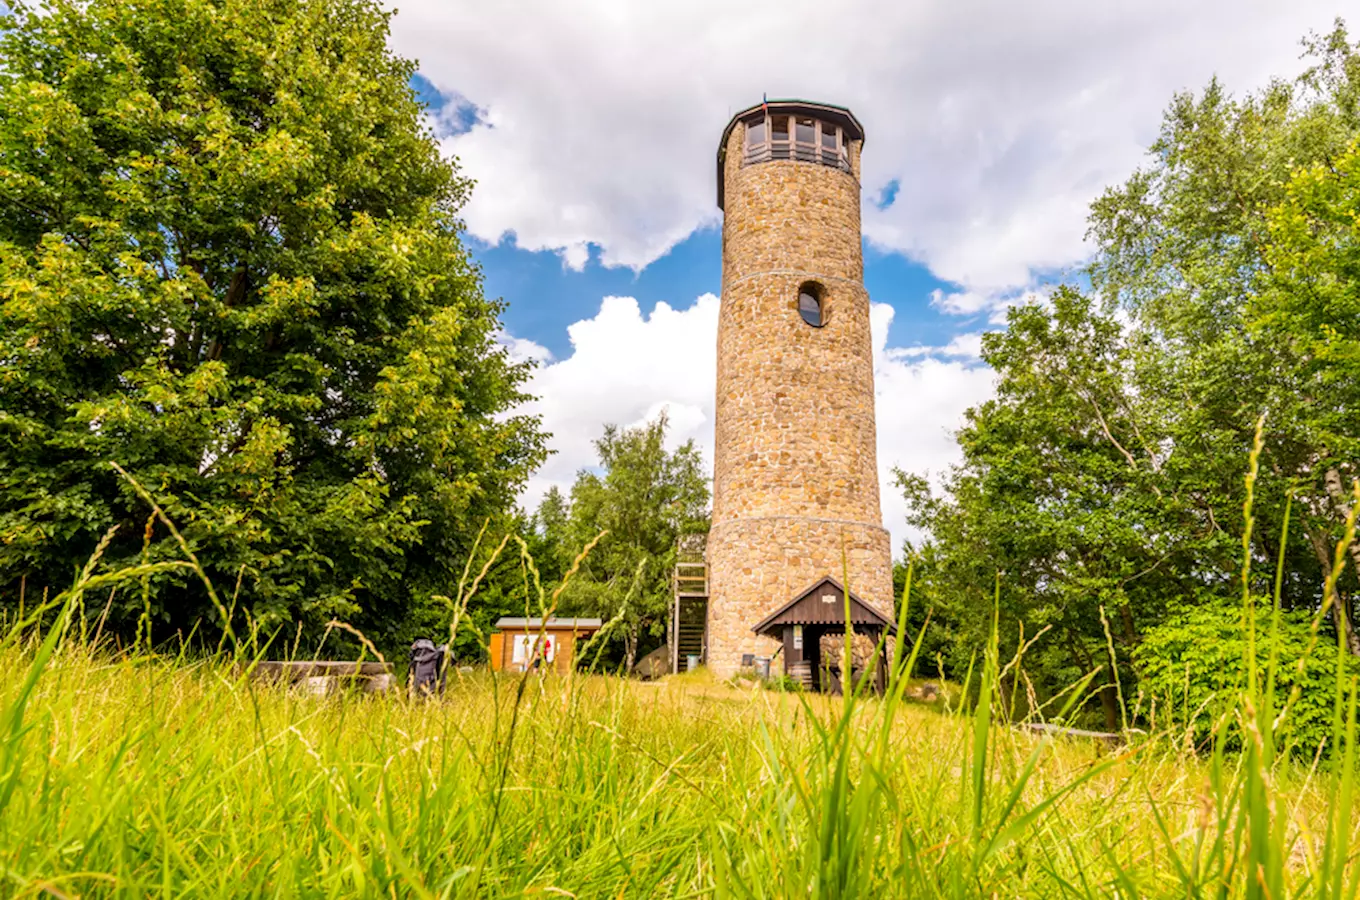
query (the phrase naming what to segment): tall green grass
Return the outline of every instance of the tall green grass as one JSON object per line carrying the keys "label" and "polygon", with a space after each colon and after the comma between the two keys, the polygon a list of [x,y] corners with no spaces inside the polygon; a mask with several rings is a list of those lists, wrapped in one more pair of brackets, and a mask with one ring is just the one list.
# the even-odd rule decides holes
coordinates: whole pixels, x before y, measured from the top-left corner
{"label": "tall green grass", "polygon": [[[1220,725],[1248,733],[1244,752],[1229,754],[1221,738],[1204,758],[1186,752],[1182,734],[1153,733],[1119,747],[1031,734],[1011,727],[999,694],[1005,671],[995,635],[971,674],[978,702],[972,709],[938,709],[910,703],[904,693],[921,641],[905,632],[911,588],[909,577],[890,654],[893,677],[883,698],[852,690],[843,699],[770,692],[679,676],[657,685],[592,674],[451,675],[445,696],[424,701],[398,694],[309,697],[250,679],[250,663],[269,650],[247,629],[206,659],[139,648],[116,652],[88,625],[83,598],[149,575],[148,568],[100,574],[92,561],[71,590],[0,637],[0,895],[20,897],[828,897],[1355,897],[1357,888],[1354,794],[1356,686],[1339,672],[1334,700],[1335,764],[1299,764],[1275,740],[1292,699],[1274,697],[1274,658],[1259,684],[1253,659],[1237,710]],[[554,608],[521,544],[526,594],[545,613]],[[1244,618],[1253,629],[1250,537],[1244,539]],[[469,568],[450,604],[459,617],[479,583]],[[1060,715],[1091,697],[1093,673],[1067,693]],[[1327,590],[1330,604],[1345,555],[1342,546]]]}

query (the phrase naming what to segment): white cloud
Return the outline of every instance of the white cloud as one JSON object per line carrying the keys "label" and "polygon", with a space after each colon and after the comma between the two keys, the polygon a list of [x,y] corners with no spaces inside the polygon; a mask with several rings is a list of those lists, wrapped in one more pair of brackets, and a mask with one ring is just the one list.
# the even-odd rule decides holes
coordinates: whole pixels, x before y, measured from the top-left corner
{"label": "white cloud", "polygon": [[605,297],[595,317],[579,321],[567,328],[573,351],[564,359],[541,364],[527,390],[541,399],[526,407],[526,412],[542,414],[553,454],[531,479],[522,501],[531,510],[551,485],[568,491],[577,471],[597,463],[593,444],[606,424],[632,426],[654,419],[664,407],[669,414],[671,447],[693,438],[700,445],[711,468],[718,298],[707,293],[681,311],[659,302],[648,317],[643,315],[634,297]]}
{"label": "white cloud", "polygon": [[961,358],[967,360],[978,360],[981,356],[983,332],[970,332],[956,335],[944,346],[929,346],[925,345],[896,349],[891,351],[895,358],[934,357]]}
{"label": "white cloud", "polygon": [[893,469],[929,476],[938,484],[946,469],[961,459],[954,433],[962,424],[964,411],[993,395],[994,373],[979,360],[982,333],[959,335],[943,348],[888,348],[886,340],[895,311],[887,304],[874,304],[871,311],[871,329],[874,341],[877,442],[881,501],[885,525],[892,532],[894,555],[900,553],[903,539],[908,536],[905,501],[893,481]]}
{"label": "white cloud", "polygon": [[929,294],[930,305],[945,315],[972,317],[986,312],[988,323],[995,325],[1004,325],[1010,308],[1018,305],[1033,303],[1046,305],[1053,288],[1052,283],[1010,290],[947,292],[937,288]]}
{"label": "white cloud", "polygon": [[1140,160],[1174,91],[1200,89],[1215,72],[1238,93],[1300,69],[1297,40],[1310,29],[1326,30],[1338,8],[1332,0],[1148,0],[1138,3],[1095,3],[1078,0],[907,2],[896,0],[768,0],[649,3],[595,0],[449,4],[440,0],[407,0],[394,22],[393,41],[439,89],[477,105],[479,124],[444,141],[478,183],[465,214],[471,233],[492,242],[514,231],[522,248],[559,250],[568,266],[582,266],[590,243],[601,245],[606,264],[642,267],[702,224],[716,222],[714,152],[727,117],[763,95],[808,97],[848,105],[867,126],[864,192],[874,198],[893,180],[900,184],[896,200],[884,210],[865,204],[864,233],[879,247],[909,253],[941,277],[982,295],[1028,285],[1034,271],[1065,267],[1083,259],[1086,205],[1105,186],[1122,180]]}
{"label": "white cloud", "polygon": [[512,336],[502,331],[496,336],[497,342],[506,349],[510,358],[513,362],[535,362],[540,364],[552,361],[552,353],[545,347],[531,340]]}
{"label": "white cloud", "polygon": [[[706,293],[687,309],[677,310],[662,302],[646,317],[632,297],[605,297],[596,316],[570,325],[571,356],[539,367],[529,389],[541,398],[529,410],[543,415],[555,454],[530,480],[521,502],[531,510],[551,485],[568,491],[577,471],[596,464],[593,442],[606,424],[635,425],[654,419],[664,407],[669,414],[671,447],[691,438],[701,447],[710,470],[712,464],[718,298]],[[993,374],[976,359],[981,334],[961,336],[944,348],[890,348],[885,345],[894,310],[885,304],[873,304],[871,318],[875,366],[878,451],[884,523],[892,532],[895,553],[906,535],[904,503],[892,481],[892,468],[938,475],[959,456],[951,431],[958,427],[964,410],[991,395]]]}
{"label": "white cloud", "polygon": [[999,302],[996,295],[980,292],[947,292],[937,289],[930,293],[930,305],[946,314],[969,316],[992,308]]}

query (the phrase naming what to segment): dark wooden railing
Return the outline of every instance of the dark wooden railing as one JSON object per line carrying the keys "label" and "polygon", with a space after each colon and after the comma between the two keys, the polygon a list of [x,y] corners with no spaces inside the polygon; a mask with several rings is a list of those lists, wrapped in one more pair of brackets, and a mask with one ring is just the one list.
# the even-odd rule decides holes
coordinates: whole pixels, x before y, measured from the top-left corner
{"label": "dark wooden railing", "polygon": [[851,168],[848,158],[842,151],[836,149],[822,148],[809,144],[785,142],[771,142],[747,148],[743,156],[743,166],[779,160],[791,160],[816,163],[849,172]]}

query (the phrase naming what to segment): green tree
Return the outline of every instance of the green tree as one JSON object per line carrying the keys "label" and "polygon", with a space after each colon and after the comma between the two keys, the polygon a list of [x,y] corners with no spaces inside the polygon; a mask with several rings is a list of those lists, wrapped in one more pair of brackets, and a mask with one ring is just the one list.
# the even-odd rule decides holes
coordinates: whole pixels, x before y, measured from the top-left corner
{"label": "green tree", "polygon": [[[1340,156],[1299,169],[1289,180],[1283,200],[1267,211],[1264,252],[1267,274],[1248,305],[1247,322],[1257,342],[1277,347],[1277,377],[1290,388],[1278,405],[1288,405],[1291,423],[1309,453],[1306,462],[1322,473],[1322,493],[1312,490],[1311,507],[1324,521],[1345,519],[1354,503],[1351,486],[1360,473],[1360,138],[1355,138]],[[1331,548],[1318,534],[1326,530],[1316,525],[1308,534],[1324,567]],[[1352,654],[1360,654],[1360,638],[1352,627],[1347,634]],[[1351,545],[1351,559],[1360,569],[1360,546]]]}
{"label": "green tree", "polygon": [[[959,437],[964,462],[946,475],[943,494],[933,495],[921,477],[901,476],[916,525],[930,537],[921,550],[923,589],[946,608],[956,638],[955,665],[983,643],[995,580],[1001,572],[1003,632],[1014,643],[1048,629],[1029,652],[1029,670],[1041,689],[1065,686],[1084,670],[1106,668],[1102,705],[1107,724],[1116,725],[1115,675],[1128,688],[1138,672],[1133,652],[1177,603],[1215,603],[1240,592],[1243,478],[1258,416],[1267,420],[1251,550],[1261,594],[1270,594],[1269,575],[1282,552],[1285,561],[1284,606],[1305,611],[1319,607],[1323,576],[1349,510],[1348,485],[1357,472],[1360,407],[1355,375],[1327,323],[1347,316],[1354,283],[1353,206],[1345,175],[1348,149],[1360,134],[1360,55],[1339,23],[1331,34],[1305,42],[1316,64],[1300,78],[1237,100],[1214,81],[1201,95],[1174,98],[1146,167],[1102,195],[1091,208],[1090,234],[1096,244],[1088,292],[1065,286],[1045,305],[1012,309],[1006,331],[984,340],[984,358],[998,372],[997,398],[971,411]],[[1360,651],[1352,610],[1358,582],[1348,573],[1332,622],[1353,652]],[[1293,492],[1295,524],[1282,548],[1284,502]],[[1300,167],[1326,182],[1327,190],[1305,183]],[[1338,353],[1328,359],[1319,340]]]}
{"label": "green tree", "polygon": [[[1228,742],[1241,747],[1243,718],[1237,715],[1247,677],[1247,629],[1240,604],[1207,603],[1174,608],[1163,623],[1150,630],[1136,653],[1146,692],[1156,704],[1156,717],[1164,724],[1186,730],[1195,741],[1207,746],[1226,719]],[[1273,642],[1269,598],[1259,598],[1253,623],[1256,633],[1259,684],[1267,683],[1269,658],[1276,659],[1277,696],[1285,714],[1279,719],[1281,746],[1304,758],[1314,757],[1322,746],[1330,751],[1333,737],[1332,721],[1338,667],[1352,675],[1360,675],[1360,661],[1349,655],[1338,660],[1341,651],[1334,642],[1319,642],[1312,628],[1312,615],[1299,611],[1283,613]]]}
{"label": "green tree", "polygon": [[570,502],[557,487],[553,485],[545,494],[526,528],[527,542],[543,583],[560,583],[568,570],[572,561],[584,546],[572,547],[575,537],[572,526]]}
{"label": "green tree", "polygon": [[[0,597],[13,604],[21,587],[63,586],[109,526],[121,526],[104,564],[178,553],[108,462],[119,461],[159,500],[227,594],[239,578],[242,606],[264,627],[345,617],[389,642],[409,638],[412,609],[433,591],[445,592],[483,519],[507,517],[520,484],[545,451],[537,420],[513,414],[528,372],[496,343],[500,304],[483,296],[480,273],[461,244],[457,212],[471,185],[439,152],[409,84],[415,66],[386,48],[389,14],[370,0],[57,0],[40,8],[16,5],[0,27],[0,377]],[[209,612],[194,582],[165,576],[147,586],[157,629],[186,628]],[[114,599],[111,622],[128,628],[143,608],[137,591]]]}
{"label": "green tree", "polygon": [[[677,541],[681,535],[707,532],[708,524],[709,483],[698,448],[689,440],[672,452],[664,448],[668,422],[664,412],[654,423],[626,430],[609,424],[596,444],[600,471],[581,471],[571,489],[568,543],[559,556],[565,562],[601,530],[608,533],[586,559],[578,576],[570,584],[564,600],[571,610],[611,618],[622,615],[625,668],[632,669],[645,637],[664,635],[671,598],[671,575],[674,567]],[[545,524],[555,512],[540,506],[539,517]]]}
{"label": "green tree", "polygon": [[[1287,548],[1287,604],[1313,606],[1347,512],[1341,486],[1356,475],[1354,448],[1339,445],[1318,429],[1320,397],[1305,379],[1299,344],[1259,326],[1257,298],[1270,287],[1272,276],[1269,211],[1284,201],[1292,173],[1298,168],[1331,163],[1360,133],[1360,54],[1339,22],[1330,34],[1304,41],[1314,65],[1293,83],[1277,82],[1262,92],[1236,101],[1215,81],[1200,97],[1178,96],[1167,113],[1160,139],[1151,148],[1153,163],[1092,205],[1091,232],[1100,247],[1091,270],[1093,286],[1108,308],[1121,310],[1131,318],[1131,342],[1140,349],[1133,390],[1151,399],[1170,477],[1188,486],[1203,514],[1202,527],[1234,535],[1239,531],[1243,468],[1258,415],[1266,415],[1266,443],[1258,489],[1256,557],[1264,563],[1277,557],[1283,499],[1292,490],[1297,496],[1295,538]],[[1355,581],[1348,578],[1332,621],[1354,653],[1360,653],[1354,622]],[[1355,435],[1360,407],[1342,401],[1335,408]]]}
{"label": "green tree", "polygon": [[[1012,653],[1022,640],[1043,636],[1031,651],[1029,670],[1041,694],[1057,692],[1092,669],[1106,669],[1100,693],[1106,726],[1119,726],[1116,685],[1143,628],[1157,619],[1165,597],[1194,588],[1185,571],[1209,559],[1231,560],[1232,541],[1195,532],[1193,506],[1180,498],[1165,476],[1165,463],[1146,430],[1146,401],[1128,389],[1133,358],[1119,323],[1097,312],[1089,298],[1068,288],[1055,292],[1050,308],[1027,306],[1012,311],[1008,330],[985,336],[983,358],[999,373],[995,398],[970,411],[958,437],[964,461],[948,475],[946,497],[933,496],[925,479],[898,473],[910,503],[911,522],[933,538],[922,558],[922,586],[962,645],[951,662],[956,669],[988,638],[995,579],[1001,578],[1001,629]],[[1110,643],[1119,647],[1118,663],[1110,661]]]}

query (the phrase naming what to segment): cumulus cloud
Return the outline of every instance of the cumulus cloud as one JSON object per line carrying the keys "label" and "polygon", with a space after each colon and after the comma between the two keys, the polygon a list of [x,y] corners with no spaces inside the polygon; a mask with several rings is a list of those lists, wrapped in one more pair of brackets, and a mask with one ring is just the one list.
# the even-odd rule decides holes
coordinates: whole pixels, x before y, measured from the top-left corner
{"label": "cumulus cloud", "polygon": [[946,314],[957,315],[973,315],[998,305],[998,296],[980,292],[947,292],[938,288],[930,293],[930,305]]}
{"label": "cumulus cloud", "polygon": [[1054,285],[1050,283],[1041,285],[1016,289],[998,290],[988,292],[980,291],[947,292],[938,288],[929,294],[930,306],[947,316],[974,317],[985,313],[989,324],[1004,325],[1010,308],[1023,304],[1047,304]]}
{"label": "cumulus cloud", "polygon": [[[541,398],[530,409],[542,415],[555,453],[530,481],[521,502],[531,510],[552,485],[568,491],[578,471],[597,463],[593,445],[606,424],[635,425],[654,420],[664,408],[669,417],[671,447],[693,438],[712,468],[718,298],[708,293],[684,310],[661,303],[647,316],[632,297],[606,297],[595,317],[576,322],[569,328],[571,355],[539,366],[529,390]],[[959,457],[952,435],[965,409],[991,396],[993,375],[977,358],[981,334],[960,336],[943,348],[888,348],[887,337],[894,312],[887,304],[872,305],[871,330],[874,346],[879,467],[885,526],[892,531],[896,551],[907,534],[904,503],[892,481],[893,468],[938,475]],[[520,352],[532,353],[529,342],[519,342]]]}
{"label": "cumulus cloud", "polygon": [[874,342],[877,444],[884,525],[892,532],[894,553],[900,553],[904,538],[913,535],[906,525],[906,504],[894,481],[894,469],[930,476],[937,485],[949,466],[961,460],[954,433],[962,423],[964,411],[988,399],[993,393],[994,373],[980,361],[982,333],[958,335],[942,348],[888,348],[887,337],[895,311],[887,304],[874,304],[871,310],[871,331]]}
{"label": "cumulus cloud", "polygon": [[[571,354],[560,360],[540,363],[527,390],[541,399],[529,404],[525,411],[542,415],[554,453],[530,480],[522,502],[532,510],[550,486],[568,490],[578,471],[597,463],[593,444],[606,424],[633,426],[653,420],[664,408],[669,416],[671,447],[694,438],[711,465],[712,456],[718,298],[706,293],[682,311],[660,302],[649,315],[644,315],[634,297],[605,297],[596,315],[568,326]],[[518,342],[521,357],[533,358],[533,341]]]}
{"label": "cumulus cloud", "polygon": [[552,354],[547,348],[529,339],[515,337],[503,331],[497,335],[497,342],[505,348],[511,360],[516,363],[531,362],[542,364],[552,360]]}
{"label": "cumulus cloud", "polygon": [[[452,102],[431,122],[477,185],[463,214],[471,234],[493,243],[513,233],[520,248],[557,251],[567,267],[582,269],[596,246],[605,265],[641,269],[700,227],[716,223],[714,153],[730,114],[768,96],[818,99],[852,107],[869,132],[863,162],[863,231],[875,248],[907,255],[958,288],[929,298],[938,313],[999,324],[1015,303],[1044,301],[1036,274],[1065,270],[1086,258],[1085,220],[1089,201],[1137,167],[1174,92],[1200,89],[1215,73],[1237,93],[1300,70],[1298,37],[1330,26],[1337,5],[1329,0],[1146,0],[1137,4],[1039,0],[1030,3],[785,0],[688,0],[684,3],[531,0],[477,4],[406,0],[392,26],[395,49],[420,61],[420,71]],[[673,441],[695,438],[711,461],[716,298],[706,295],[684,310],[661,304],[645,316],[632,298],[606,297],[597,314],[570,327],[571,353],[560,360],[523,336],[502,338],[515,356],[541,361],[532,388],[557,452],[532,481],[524,500],[531,507],[550,485],[569,486],[577,470],[594,462],[593,443],[604,423],[637,424],[669,409]],[[965,409],[991,394],[993,374],[978,360],[980,334],[961,334],[941,347],[887,347],[891,308],[873,308],[879,444],[885,519],[900,546],[903,509],[887,477],[893,466],[938,474],[957,457],[951,433]]]}
{"label": "cumulus cloud", "polygon": [[897,358],[934,357],[957,358],[975,360],[981,358],[983,332],[971,332],[954,336],[948,343],[942,346],[918,346],[896,349],[890,352]]}
{"label": "cumulus cloud", "polygon": [[479,182],[465,215],[472,234],[493,242],[512,231],[524,249],[556,249],[570,267],[584,265],[591,243],[600,246],[605,264],[642,267],[703,224],[716,222],[714,156],[719,135],[730,114],[768,95],[818,98],[853,108],[868,129],[864,173],[864,232],[876,246],[910,255],[975,297],[1026,286],[1034,271],[1065,267],[1085,257],[1084,222],[1088,201],[1136,167],[1174,91],[1200,89],[1215,72],[1235,91],[1299,70],[1297,41],[1306,31],[1327,29],[1338,6],[1329,0],[1146,0],[1137,4],[1044,0],[1021,4],[965,0],[932,3],[891,0],[770,0],[640,3],[594,0],[464,4],[406,0],[393,24],[396,49],[419,59],[422,73],[455,101],[445,146]]}

